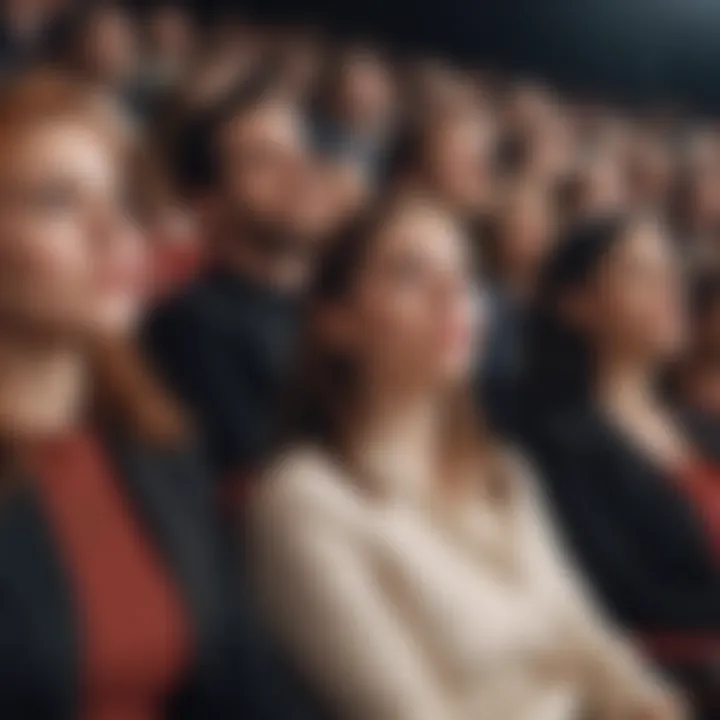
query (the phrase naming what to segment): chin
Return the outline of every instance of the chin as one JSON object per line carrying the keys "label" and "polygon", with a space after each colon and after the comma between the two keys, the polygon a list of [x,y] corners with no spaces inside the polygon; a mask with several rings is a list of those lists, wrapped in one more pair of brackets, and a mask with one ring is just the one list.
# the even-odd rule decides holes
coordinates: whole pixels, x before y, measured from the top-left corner
{"label": "chin", "polygon": [[118,338],[130,336],[134,331],[138,324],[140,316],[140,309],[134,305],[117,301],[103,304],[97,308],[91,323],[91,333],[96,336],[101,337]]}

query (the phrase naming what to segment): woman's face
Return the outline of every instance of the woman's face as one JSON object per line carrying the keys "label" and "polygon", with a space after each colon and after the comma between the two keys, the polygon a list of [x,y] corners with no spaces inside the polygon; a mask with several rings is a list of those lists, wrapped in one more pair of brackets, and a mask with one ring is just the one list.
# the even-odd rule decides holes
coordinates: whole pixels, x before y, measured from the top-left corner
{"label": "woman's face", "polygon": [[448,216],[425,204],[417,202],[407,204],[395,213],[381,229],[361,270],[358,282],[344,308],[343,323],[351,344],[351,350],[359,359],[368,380],[383,388],[437,389],[456,383],[467,376],[472,362],[474,337],[478,324],[478,305],[472,285],[466,239]]}
{"label": "woman's face", "polygon": [[684,343],[686,330],[685,301],[680,264],[669,239],[660,227],[650,222],[634,226],[610,251],[591,286],[590,321],[593,325],[596,342],[609,351],[625,354],[629,357],[648,359],[665,359],[675,355]]}
{"label": "woman's face", "polygon": [[114,85],[121,85],[129,81],[135,72],[138,53],[136,31],[130,17],[121,10],[120,9],[101,10],[92,17],[85,32],[84,43],[82,48],[84,61],[91,76]]}
{"label": "woman's face", "polygon": [[41,334],[63,337],[123,332],[133,321],[139,309],[147,269],[144,243],[129,218],[124,203],[125,191],[120,171],[120,162],[112,142],[88,123],[70,119],[52,121],[20,131],[3,147],[0,165],[0,323],[4,319]]}
{"label": "woman's face", "polygon": [[384,129],[385,123],[389,121],[392,115],[394,90],[391,75],[381,59],[369,52],[359,51],[355,56],[346,59],[343,78],[340,92],[341,96],[340,100],[348,120],[361,131],[368,130],[373,132]]}
{"label": "woman's face", "polygon": [[491,168],[491,158],[492,128],[487,120],[477,113],[465,113],[453,118],[448,119],[437,128],[435,135],[430,138],[428,150],[428,164],[434,191],[446,202],[459,212],[471,216],[483,211],[489,205],[492,187]]}

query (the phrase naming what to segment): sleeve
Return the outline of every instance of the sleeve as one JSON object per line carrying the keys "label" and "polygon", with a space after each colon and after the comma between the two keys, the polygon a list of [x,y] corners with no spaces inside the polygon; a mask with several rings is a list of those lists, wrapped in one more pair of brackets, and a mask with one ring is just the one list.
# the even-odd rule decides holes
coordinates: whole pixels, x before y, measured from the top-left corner
{"label": "sleeve", "polygon": [[202,432],[205,445],[214,469],[222,475],[237,470],[255,456],[261,444],[257,431],[259,424],[254,416],[250,388],[243,378],[242,367],[236,367],[224,349],[223,339],[215,327],[198,313],[182,307],[171,306],[155,313],[144,328],[143,338],[145,347],[154,365],[168,385],[191,410]]}
{"label": "sleeve", "polygon": [[563,528],[582,562],[587,573],[607,600],[628,621],[640,628],[655,628],[674,631],[720,630],[720,584],[713,587],[684,588],[672,585],[652,571],[652,565],[644,560],[632,537],[632,530],[620,519],[603,491],[607,478],[600,475],[613,471],[591,457],[564,446],[544,453],[541,466],[551,488],[554,502],[562,516]]}
{"label": "sleeve", "polygon": [[530,534],[529,545],[534,551],[530,570],[537,574],[537,585],[546,589],[548,602],[552,603],[561,619],[567,644],[566,656],[573,664],[591,704],[603,719],[623,716],[630,709],[663,704],[670,693],[661,677],[655,674],[631,645],[609,621],[596,603],[579,572],[566,552],[550,512],[530,472],[525,471],[525,526]]}
{"label": "sleeve", "polygon": [[262,606],[274,628],[298,665],[303,668],[309,681],[319,691],[339,717],[359,720],[458,720],[459,713],[450,709],[435,675],[426,665],[413,637],[379,587],[361,551],[341,528],[299,507],[292,512],[270,513],[262,512],[254,517],[253,548],[254,574]]}

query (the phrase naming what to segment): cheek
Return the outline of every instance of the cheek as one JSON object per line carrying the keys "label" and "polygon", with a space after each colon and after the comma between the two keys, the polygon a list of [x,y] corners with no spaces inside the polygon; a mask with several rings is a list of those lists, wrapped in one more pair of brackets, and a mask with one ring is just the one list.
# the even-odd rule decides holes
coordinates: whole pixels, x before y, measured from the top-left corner
{"label": "cheek", "polygon": [[18,309],[27,302],[37,312],[53,315],[69,315],[82,312],[87,305],[91,279],[91,266],[88,260],[84,238],[74,223],[44,223],[37,220],[22,220],[0,229],[3,241],[0,247],[0,277],[2,281],[4,299]]}
{"label": "cheek", "polygon": [[365,298],[361,306],[357,327],[360,334],[359,341],[366,349],[370,356],[369,361],[385,366],[402,365],[409,362],[413,365],[424,355],[432,340],[432,324],[428,315],[427,305],[419,293],[397,291],[391,292],[383,291]]}
{"label": "cheek", "polygon": [[628,287],[611,307],[615,325],[628,342],[659,350],[673,350],[684,342],[685,328],[684,308],[680,295],[674,291],[644,292],[642,288],[634,288]]}
{"label": "cheek", "polygon": [[284,180],[278,181],[275,172],[269,169],[264,169],[255,173],[250,177],[239,178],[233,189],[233,199],[241,208],[246,208],[252,213],[258,213],[262,215],[270,215],[277,213],[282,204],[283,188]]}
{"label": "cheek", "polygon": [[143,308],[148,294],[150,282],[150,268],[148,251],[143,239],[129,232],[95,258],[93,265],[94,294],[95,298],[93,324],[98,330],[114,334],[122,334],[132,326]]}
{"label": "cheek", "polygon": [[370,353],[370,362],[388,373],[396,372],[405,377],[412,377],[441,380],[447,375],[454,376],[465,371],[471,362],[481,322],[472,298],[463,296],[440,302],[421,293],[397,293],[394,297],[382,296],[384,301],[367,305],[360,324],[361,341]]}

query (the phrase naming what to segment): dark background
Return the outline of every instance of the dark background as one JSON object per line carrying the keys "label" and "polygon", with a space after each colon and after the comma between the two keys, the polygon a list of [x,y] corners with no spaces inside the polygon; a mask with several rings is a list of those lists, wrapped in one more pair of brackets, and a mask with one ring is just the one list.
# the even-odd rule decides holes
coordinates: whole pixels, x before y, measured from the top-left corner
{"label": "dark background", "polygon": [[530,73],[535,77],[547,78],[563,88],[637,103],[660,102],[677,104],[714,113],[720,112],[720,0],[312,0],[246,0],[242,3],[219,0],[190,1],[206,17],[221,5],[239,8],[244,13],[267,19],[319,21],[333,31],[378,36],[399,45],[449,53],[459,59],[484,62],[506,70]]}

